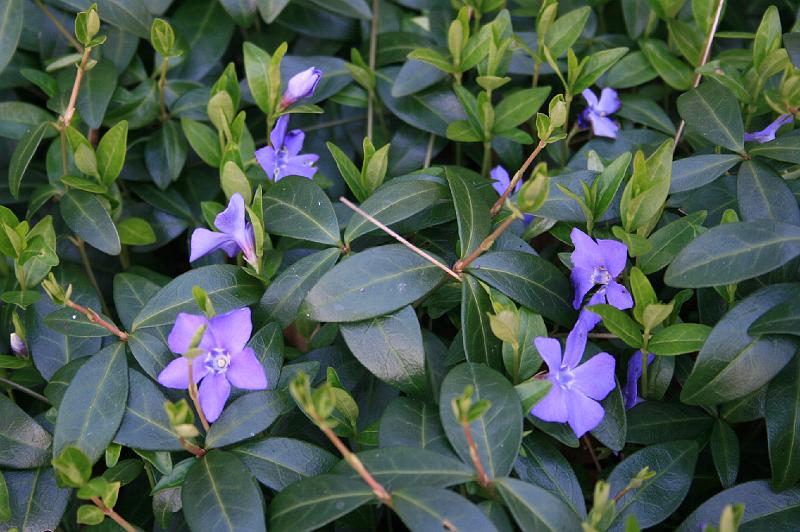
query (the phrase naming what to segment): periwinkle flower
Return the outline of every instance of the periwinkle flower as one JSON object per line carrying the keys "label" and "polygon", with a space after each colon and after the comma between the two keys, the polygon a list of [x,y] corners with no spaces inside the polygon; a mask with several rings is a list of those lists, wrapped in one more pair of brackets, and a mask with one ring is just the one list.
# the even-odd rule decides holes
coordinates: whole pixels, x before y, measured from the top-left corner
{"label": "periwinkle flower", "polygon": [[214,222],[219,232],[211,231],[204,228],[199,228],[194,231],[191,238],[190,263],[209,253],[221,249],[230,257],[234,257],[240,249],[249,263],[255,265],[257,261],[252,224],[245,220],[246,211],[243,198],[239,193],[235,193],[231,197],[227,208],[217,215]]}
{"label": "periwinkle flower", "polygon": [[289,175],[295,175],[312,179],[318,169],[312,166],[320,157],[315,154],[300,154],[304,141],[304,133],[298,129],[287,132],[289,115],[282,115],[277,121],[270,135],[271,145],[261,148],[255,152],[256,158],[270,180],[276,182]]}
{"label": "periwinkle flower", "polygon": [[762,144],[774,140],[777,132],[780,127],[793,121],[793,114],[782,114],[775,120],[762,130],[751,133],[744,133],[744,141],[749,142],[755,142]]}
{"label": "periwinkle flower", "polygon": [[[572,228],[571,239],[575,249],[571,255],[573,267],[570,278],[575,292],[573,303],[574,309],[579,309],[585,297],[595,286],[600,286],[590,299],[587,305],[607,303],[621,310],[633,307],[632,297],[625,287],[615,280],[623,272],[627,259],[627,246],[620,242],[608,239],[595,240],[577,228]],[[600,320],[598,315],[583,309],[579,318],[590,331]]]}
{"label": "periwinkle flower", "polygon": [[594,135],[615,139],[618,131],[618,125],[611,119],[608,116],[618,111],[621,107],[621,103],[615,90],[610,88],[606,88],[602,89],[599,100],[593,91],[587,88],[582,93],[583,98],[587,101],[587,107],[581,113],[578,118],[578,125],[582,128],[587,128],[591,125]]}
{"label": "periwinkle flower", "polygon": [[[231,385],[241,389],[258,390],[267,388],[266,375],[252,348],[246,347],[252,331],[251,312],[246,306],[209,319],[204,316],[184,313],[178,314],[175,324],[168,337],[168,345],[173,352],[181,355],[189,351],[196,334],[205,325],[205,330],[197,347],[204,352],[192,360],[192,378],[195,384],[200,383],[198,396],[201,409],[209,423],[218,419],[230,394]],[[170,388],[189,389],[188,369],[189,359],[182,356],[169,363],[158,376],[159,383]]]}
{"label": "periwinkle flower", "polygon": [[[490,171],[490,176],[492,180],[492,185],[498,195],[502,195],[510,185],[510,177],[507,171],[502,166],[498,165]],[[517,183],[512,193],[516,193],[520,190],[522,183],[521,179]]]}
{"label": "periwinkle flower", "polygon": [[547,365],[548,369],[547,378],[552,384],[548,394],[532,408],[531,414],[545,421],[562,423],[567,422],[578,438],[599,425],[605,414],[604,408],[597,402],[606,397],[615,387],[615,359],[608,353],[599,353],[582,364],[579,364],[584,353],[588,333],[584,324],[579,320],[566,339],[563,357],[560,343],[553,338],[537,337],[534,341],[537,349]]}
{"label": "periwinkle flower", "polygon": [[291,77],[282,96],[281,107],[285,108],[293,104],[299,100],[312,96],[322,76],[322,71],[313,66]]}
{"label": "periwinkle flower", "polygon": [[11,350],[13,354],[19,357],[27,357],[28,353],[28,349],[24,341],[20,335],[13,331],[10,335],[9,342]]}
{"label": "periwinkle flower", "polygon": [[[643,369],[642,358],[642,352],[637,350],[631,357],[628,362],[627,371],[627,378],[626,383],[622,391],[625,409],[628,410],[645,400],[638,395],[638,382],[641,377]],[[648,353],[648,367],[653,361],[655,356],[651,353]]]}

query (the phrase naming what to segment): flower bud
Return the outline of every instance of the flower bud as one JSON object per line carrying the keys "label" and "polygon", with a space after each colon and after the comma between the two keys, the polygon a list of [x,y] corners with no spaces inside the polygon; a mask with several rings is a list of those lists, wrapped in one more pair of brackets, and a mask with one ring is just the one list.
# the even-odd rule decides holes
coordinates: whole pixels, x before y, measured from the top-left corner
{"label": "flower bud", "polygon": [[16,332],[10,333],[10,346],[12,351],[16,356],[21,357],[27,357],[28,351],[24,341]]}
{"label": "flower bud", "polygon": [[567,107],[562,95],[558,95],[550,101],[549,108],[549,115],[551,126],[554,128],[562,127],[566,123],[567,115]]}
{"label": "flower bud", "polygon": [[322,71],[313,66],[292,77],[289,81],[286,89],[282,97],[281,106],[283,108],[293,104],[299,100],[312,96],[322,75]]}

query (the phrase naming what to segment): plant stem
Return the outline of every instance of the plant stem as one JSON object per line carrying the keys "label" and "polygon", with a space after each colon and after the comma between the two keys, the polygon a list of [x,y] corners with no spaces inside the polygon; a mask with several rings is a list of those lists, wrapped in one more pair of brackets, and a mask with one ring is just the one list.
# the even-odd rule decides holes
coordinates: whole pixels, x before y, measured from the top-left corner
{"label": "plant stem", "polygon": [[426,252],[414,245],[394,231],[355,205],[343,196],[338,199],[345,205],[397,240],[406,247],[444,271],[457,280],[461,282],[461,276]]}
{"label": "plant stem", "polygon": [[432,154],[434,146],[436,135],[431,132],[429,139],[426,150],[425,157],[423,165],[423,168],[428,168],[431,164]]}
{"label": "plant stem", "polygon": [[597,471],[600,472],[602,469],[590,440],[588,436],[584,434],[583,440],[594,464]]}
{"label": "plant stem", "polygon": [[488,178],[489,172],[489,168],[491,167],[492,155],[492,147],[490,141],[485,141],[483,144],[484,149],[483,156],[481,171],[481,175]]}
{"label": "plant stem", "polygon": [[531,153],[527,159],[514,175],[507,188],[504,192],[498,199],[492,207],[490,211],[491,216],[496,216],[515,187],[533,161],[536,157],[546,145],[546,141],[540,140],[535,149]]}
{"label": "plant stem", "polygon": [[[706,39],[702,57],[700,63],[697,67],[698,69],[703,67],[707,62],[710,56],[710,53],[713,42],[720,20],[725,0],[718,0],[717,6],[712,24]],[[676,149],[685,127],[685,122],[682,118],[676,133],[674,143],[674,149]],[[695,88],[699,85],[702,78],[702,72],[697,72],[694,77],[693,86]]]}
{"label": "plant stem", "polygon": [[82,52],[83,48],[80,44],[47,7],[41,0],[35,0],[36,4],[51,21],[54,24],[56,28],[78,52]]}
{"label": "plant stem", "polygon": [[[379,0],[373,0],[372,5],[372,15],[370,31],[369,56],[369,68],[372,76],[375,71],[376,65],[377,43],[377,39],[379,16]],[[371,88],[368,92],[367,132],[367,137],[371,142],[373,137],[374,107],[374,88]]]}
{"label": "plant stem", "polygon": [[209,430],[210,426],[205,416],[200,404],[199,399],[197,385],[194,381],[193,376],[193,359],[188,359],[188,377],[189,387],[188,391],[197,412],[202,425],[207,434]]}
{"label": "plant stem", "polygon": [[136,528],[116,512],[114,509],[107,506],[97,497],[92,497],[91,500],[97,507],[101,509],[104,514],[113,520],[127,532],[136,532]]}
{"label": "plant stem", "polygon": [[316,415],[312,414],[317,425],[320,429],[333,444],[342,455],[345,460],[362,478],[369,486],[381,502],[387,506],[392,507],[392,497],[386,490],[369,472],[357,456],[348,449],[337,435]]}
{"label": "plant stem", "polygon": [[128,334],[120,329],[114,324],[103,319],[97,312],[90,308],[85,307],[70,300],[65,301],[65,306],[66,306],[83,314],[91,322],[103,327],[116,336],[123,342],[127,342],[129,337]]}
{"label": "plant stem", "polygon": [[28,388],[8,379],[4,377],[0,377],[0,383],[8,386],[32,397],[46,404],[51,404],[49,400],[44,396]]}
{"label": "plant stem", "polygon": [[478,453],[477,446],[472,436],[469,423],[462,423],[462,427],[467,441],[470,457],[478,475],[478,483],[485,488],[490,489],[492,485],[492,483],[485,471],[482,464]]}
{"label": "plant stem", "polygon": [[160,73],[158,84],[159,91],[160,111],[160,116],[161,122],[165,122],[168,118],[168,114],[166,108],[166,103],[165,98],[168,63],[168,58],[164,57],[161,62]]}
{"label": "plant stem", "polygon": [[537,87],[539,79],[541,67],[541,63],[537,61],[536,61],[534,65],[534,68],[532,82],[532,87]]}
{"label": "plant stem", "polygon": [[186,450],[197,457],[197,458],[201,458],[207,454],[207,450],[200,447],[190,442],[183,437],[179,437],[179,442],[184,448]]}
{"label": "plant stem", "polygon": [[76,103],[82,79],[85,73],[86,65],[91,54],[91,48],[87,48],[83,50],[83,54],[79,65],[77,71],[67,108],[62,119],[63,127],[65,128],[69,126],[74,115]]}
{"label": "plant stem", "polygon": [[641,357],[642,355],[642,364],[641,387],[641,395],[643,399],[647,399],[648,377],[648,362],[649,354],[646,350],[642,350]]}
{"label": "plant stem", "polygon": [[102,312],[107,315],[111,314],[103,296],[98,282],[94,274],[92,266],[85,249],[84,241],[76,235],[74,239],[71,239],[78,249],[84,266],[85,271],[93,287],[97,293],[100,299]]}
{"label": "plant stem", "polygon": [[476,249],[465,258],[456,262],[453,268],[455,272],[460,273],[466,268],[484,252],[488,250],[498,237],[517,219],[516,216],[512,215],[506,218],[493,232],[482,241]]}

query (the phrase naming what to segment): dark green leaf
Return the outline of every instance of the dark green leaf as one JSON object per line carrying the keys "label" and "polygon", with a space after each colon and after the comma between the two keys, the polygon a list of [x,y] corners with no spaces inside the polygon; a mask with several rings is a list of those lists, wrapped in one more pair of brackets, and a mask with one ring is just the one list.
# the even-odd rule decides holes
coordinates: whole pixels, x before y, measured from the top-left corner
{"label": "dark green leaf", "polygon": [[610,449],[615,452],[620,452],[625,445],[627,433],[627,420],[623,396],[618,381],[615,388],[600,403],[606,412],[600,424],[591,431],[591,434],[601,443]]}
{"label": "dark green leaf", "polygon": [[740,217],[745,221],[767,219],[793,224],[800,225],[800,209],[794,195],[785,182],[770,168],[756,161],[750,160],[742,163],[739,170],[737,184],[737,193]]}
{"label": "dark green leaf", "polygon": [[646,445],[677,439],[694,439],[708,432],[714,421],[706,412],[699,408],[672,402],[665,402],[648,400],[637,405],[627,412],[628,425],[627,442],[632,443]]}
{"label": "dark green leaf", "polygon": [[116,435],[114,441],[119,444],[143,450],[176,451],[182,449],[177,436],[172,430],[163,405],[167,399],[156,384],[137,371],[129,370],[129,397],[123,418]]}
{"label": "dark green leaf", "polygon": [[729,424],[720,419],[716,419],[713,430],[711,434],[710,444],[714,465],[721,482],[723,488],[729,488],[734,485],[738,473],[740,456],[739,451],[739,444],[738,437]]}
{"label": "dark green leaf", "polygon": [[0,11],[0,72],[1,74],[11,60],[17,47],[18,42],[24,25],[23,12],[23,4],[22,0],[9,0]]}
{"label": "dark green leaf", "polygon": [[743,159],[737,154],[714,154],[712,155],[697,155],[681,159],[673,162],[670,186],[670,193],[682,192],[699,188],[713,181],[722,175]]}
{"label": "dark green leaf", "polygon": [[114,303],[121,322],[126,329],[130,329],[134,318],[151,298],[157,293],[160,287],[155,283],[144,277],[131,273],[124,272],[116,275],[113,281],[113,291]]}
{"label": "dark green leaf", "polygon": [[[369,472],[387,490],[407,489],[422,486],[443,488],[472,481],[475,476],[474,470],[455,458],[416,447],[388,447],[358,453],[358,457]],[[331,472],[357,480],[361,478],[346,461],[341,460]]]}
{"label": "dark green leaf", "polygon": [[4,395],[0,395],[0,418],[4,421],[0,427],[0,466],[24,469],[37,467],[48,463],[50,459],[50,447],[52,439],[49,433],[45,430],[12,401]]}
{"label": "dark green leaf", "polygon": [[554,532],[580,529],[580,520],[573,509],[560,499],[541,487],[511,478],[504,478],[496,480],[495,485],[521,530],[545,530]]}
{"label": "dark green leaf", "polygon": [[495,107],[495,114],[494,127],[495,131],[504,131],[518,126],[532,117],[539,109],[546,99],[550,92],[550,87],[541,87],[519,90],[504,97],[502,101]]}
{"label": "dark green leaf", "polygon": [[394,510],[406,526],[411,530],[481,530],[489,531],[494,530],[494,526],[480,509],[463,497],[449,490],[424,486],[398,490],[392,494]]}
{"label": "dark green leaf", "polygon": [[110,255],[118,255],[121,250],[119,235],[109,214],[95,195],[77,190],[71,190],[62,196],[59,204],[62,217],[71,230],[88,243],[99,250]]}
{"label": "dark green leaf", "polygon": [[758,145],[751,148],[749,152],[751,156],[756,156],[765,157],[774,160],[796,164],[800,164],[800,138],[796,134],[791,136],[783,136],[767,143]]}
{"label": "dark green leaf", "polygon": [[622,117],[663,132],[669,135],[675,135],[675,128],[670,118],[659,105],[651,100],[636,96],[624,96],[621,98],[622,106],[616,114]]}
{"label": "dark green leaf", "polygon": [[769,384],[766,395],[765,414],[770,461],[772,469],[772,482],[775,489],[784,490],[794,485],[800,477],[800,440],[798,436],[800,432],[800,360],[796,356]]}
{"label": "dark green leaf", "polygon": [[365,19],[369,20],[372,16],[369,6],[365,0],[311,0],[311,2],[323,8],[347,17]]}
{"label": "dark green leaf", "polygon": [[11,510],[11,520],[3,523],[4,527],[17,528],[22,531],[56,530],[70,498],[72,490],[58,487],[54,470],[49,467],[45,468],[3,472],[8,487]]}
{"label": "dark green leaf", "polygon": [[12,155],[8,170],[9,176],[9,185],[11,193],[15,198],[18,197],[22,179],[44,135],[50,127],[50,122],[42,122],[37,126],[33,127],[25,132],[18,142]]}
{"label": "dark green leaf", "polygon": [[[100,14],[103,20],[121,29],[134,34],[145,40],[150,38],[150,27],[152,23],[152,18],[147,8],[144,0],[104,0],[100,7]],[[89,0],[64,0],[64,3],[77,10],[87,10],[93,3]]]}
{"label": "dark green leaf", "polygon": [[399,397],[392,401],[386,408],[381,418],[379,433],[379,439],[381,447],[405,446],[431,450],[443,455],[451,455],[452,451],[447,441],[439,416],[439,411],[436,406],[422,401],[406,397]]}
{"label": "dark green leaf", "polygon": [[268,389],[274,389],[276,388],[283,362],[283,353],[284,349],[283,336],[281,328],[277,323],[267,323],[253,335],[247,345],[254,350],[256,356],[264,368],[267,379],[267,385]]}
{"label": "dark green leaf", "polygon": [[253,441],[231,448],[230,451],[237,455],[257,479],[261,483],[277,491],[281,491],[288,486],[304,478],[313,477],[327,472],[336,464],[338,459],[328,451],[304,441],[288,438],[271,437]]}
{"label": "dark green leaf", "polygon": [[454,415],[451,404],[452,399],[462,394],[466,386],[473,386],[474,390],[473,401],[488,400],[491,404],[490,409],[479,419],[471,423],[470,428],[482,465],[491,479],[506,476],[510,472],[520,446],[522,435],[522,412],[519,399],[513,387],[501,374],[480,364],[466,363],[458,366],[449,372],[442,384],[439,407],[441,420],[447,436],[451,444],[463,461],[470,463],[469,450],[463,428]]}
{"label": "dark green leaf", "polygon": [[[67,307],[63,307],[47,315],[44,320],[46,325],[52,329],[64,335],[76,337],[103,337],[111,334],[106,328],[89,320],[85,315]],[[106,317],[102,317],[107,321],[113,321]]]}
{"label": "dark green leaf", "polygon": [[[639,86],[652,80],[658,76],[658,72],[651,66],[644,53],[640,51],[635,51],[630,53],[613,66],[609,71],[606,77],[606,81],[608,86],[620,89]],[[638,3],[642,3],[646,0],[630,0]],[[625,13],[627,16],[627,9]]]}
{"label": "dark green leaf", "polygon": [[455,206],[458,225],[462,259],[473,252],[491,231],[491,220],[489,214],[490,205],[486,202],[485,198],[476,187],[476,183],[461,172],[454,171],[448,168],[446,174]]}
{"label": "dark green leaf", "polygon": [[188,150],[187,143],[180,126],[174,121],[166,121],[148,140],[145,147],[145,160],[147,168],[153,181],[159,188],[164,189],[177,179],[182,171],[186,161]]}
{"label": "dark green leaf", "polygon": [[218,420],[213,423],[206,436],[205,444],[206,448],[216,448],[232,444],[254,436],[269,427],[272,423],[289,405],[289,399],[284,393],[269,390],[248,393],[232,402],[227,406]]}
{"label": "dark green leaf", "polygon": [[374,498],[374,493],[362,479],[354,480],[338,475],[324,474],[296,482],[279,493],[272,502],[269,509],[270,519],[270,528],[277,530],[286,530],[307,531],[314,530],[350,512]]}
{"label": "dark green leaf", "polygon": [[117,84],[117,70],[113,62],[109,60],[100,60],[93,68],[86,73],[81,84],[76,106],[82,120],[91,128],[97,129],[101,127],[105,114]]}
{"label": "dark green leaf", "polygon": [[766,312],[755,321],[749,328],[748,333],[752,335],[781,334],[800,335],[800,301],[790,300],[785,303],[778,305]]}
{"label": "dark green leaf", "polygon": [[744,132],[742,118],[738,101],[732,92],[713,79],[708,79],[698,87],[683,94],[679,97],[677,102],[680,115],[686,122],[688,130],[695,133],[712,143],[740,153],[744,151],[743,138]]}
{"label": "dark green leaf", "polygon": [[181,497],[184,515],[190,528],[194,530],[236,531],[245,530],[253,532],[266,531],[264,516],[262,497],[257,484],[250,473],[235,455],[223,451],[215,450],[196,460],[188,472],[181,491]]}
{"label": "dark green leaf", "polygon": [[690,242],[705,230],[701,225],[706,217],[706,211],[699,211],[678,219],[665,225],[653,233],[647,240],[651,245],[650,250],[638,257],[637,264],[643,273],[650,274],[655,272],[670,264],[677,254]]}
{"label": "dark green leaf", "polygon": [[270,233],[324,244],[337,245],[340,241],[338,221],[332,206],[324,192],[311,180],[297,176],[289,176],[266,188],[263,196],[265,229]]}
{"label": "dark green leaf", "polygon": [[74,445],[86,454],[92,463],[100,458],[116,433],[125,412],[125,408],[128,397],[128,370],[125,357],[125,343],[118,342],[107,347],[95,355],[77,371],[61,401],[55,426],[53,449],[54,455],[58,455],[65,446]]}
{"label": "dark green leaf", "polygon": [[502,361],[501,342],[492,332],[488,314],[492,312],[491,302],[488,295],[475,278],[469,275],[464,275],[462,280],[461,313],[461,332],[464,351],[467,361],[485,364],[497,369],[502,369]]}
{"label": "dark green leaf", "polygon": [[206,164],[216,167],[220,165],[221,159],[221,153],[219,139],[217,135],[212,128],[202,123],[184,117],[181,121],[182,129],[190,145],[195,152]]}
{"label": "dark green leaf", "polygon": [[608,330],[634,349],[642,346],[643,342],[642,332],[639,326],[629,315],[613,306],[608,304],[602,304],[598,305],[592,305],[586,308],[601,317],[604,325]]}

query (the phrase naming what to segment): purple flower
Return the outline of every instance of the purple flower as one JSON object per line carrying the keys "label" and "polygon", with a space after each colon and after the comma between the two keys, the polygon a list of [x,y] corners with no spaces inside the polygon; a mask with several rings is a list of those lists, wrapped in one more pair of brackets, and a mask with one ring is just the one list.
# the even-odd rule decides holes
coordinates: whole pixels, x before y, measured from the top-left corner
{"label": "purple flower", "polygon": [[[252,331],[251,311],[245,307],[209,319],[204,316],[184,313],[178,314],[175,324],[168,337],[168,344],[173,353],[182,354],[188,351],[197,332],[202,326],[206,327],[198,347],[205,352],[192,360],[193,381],[199,384],[199,403],[207,420],[212,423],[218,418],[229,396],[231,383],[239,389],[258,390],[267,388],[266,375],[252,348],[246,347]],[[158,376],[159,383],[169,388],[188,389],[188,358],[182,356],[171,362]]]}
{"label": "purple flower", "polygon": [[582,111],[578,118],[578,126],[585,129],[591,125],[593,132],[596,136],[601,136],[615,139],[617,135],[618,125],[611,119],[607,117],[620,109],[621,104],[616,91],[610,88],[602,89],[599,101],[596,95],[590,89],[586,89],[581,93],[587,103],[587,108]]}
{"label": "purple flower", "polygon": [[302,99],[312,96],[322,75],[322,71],[314,67],[310,67],[292,77],[289,81],[286,89],[282,97],[281,104],[281,108],[285,108]]}
{"label": "purple flower", "polygon": [[782,114],[765,128],[759,131],[744,134],[744,141],[749,142],[755,142],[762,144],[774,140],[777,132],[780,127],[793,121],[793,114]]}
{"label": "purple flower", "polygon": [[[642,361],[642,352],[637,350],[631,357],[628,362],[627,371],[627,378],[625,386],[622,392],[624,399],[624,405],[627,410],[644,401],[638,394],[638,382],[641,377],[643,368]],[[648,366],[654,361],[654,354],[648,353]]]}
{"label": "purple flower", "polygon": [[[498,165],[489,172],[492,180],[492,185],[498,194],[498,195],[502,195],[510,185],[510,177],[507,171],[502,166]],[[516,193],[520,190],[522,183],[520,179],[517,183],[512,193]]]}
{"label": "purple flower", "polygon": [[[624,271],[627,259],[627,245],[614,240],[600,239],[596,241],[577,228],[572,228],[571,239],[575,249],[571,256],[573,267],[570,278],[575,291],[573,305],[575,309],[579,309],[585,297],[592,288],[599,286],[598,290],[591,297],[587,305],[607,303],[621,310],[631,308],[633,304],[632,297],[623,285],[614,280]],[[589,311],[583,310],[579,318],[590,331],[600,320],[599,316]]]}
{"label": "purple flower", "polygon": [[19,357],[27,357],[28,353],[27,347],[23,339],[15,332],[11,332],[9,341],[11,350],[13,354]]}
{"label": "purple flower", "polygon": [[585,349],[587,338],[587,330],[582,322],[578,321],[566,340],[563,359],[559,342],[553,338],[537,337],[534,342],[538,351],[548,366],[547,379],[551,381],[552,387],[546,396],[532,408],[531,413],[544,421],[568,423],[578,438],[598,426],[604,417],[605,411],[598,402],[606,397],[615,387],[615,359],[607,353],[600,353],[579,365]]}
{"label": "purple flower", "polygon": [[256,158],[270,180],[276,182],[289,175],[295,175],[312,179],[318,169],[311,166],[320,158],[315,154],[299,154],[304,142],[304,133],[298,129],[287,132],[289,116],[284,114],[278,120],[270,135],[271,145],[261,148],[255,152]]}
{"label": "purple flower", "polygon": [[245,211],[244,199],[239,193],[235,193],[231,197],[227,208],[216,216],[214,223],[220,232],[216,232],[203,228],[199,228],[194,231],[191,238],[190,263],[209,253],[221,249],[230,257],[234,256],[240,249],[249,263],[255,265],[257,261],[254,237],[252,225],[245,220]]}

